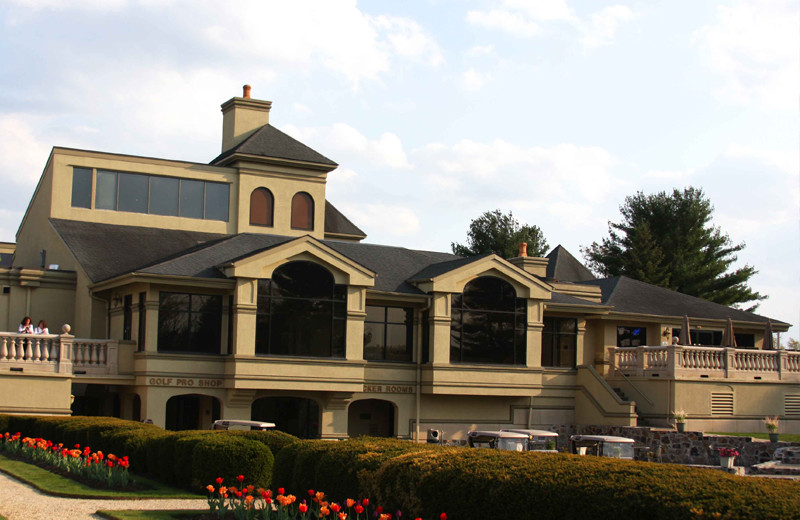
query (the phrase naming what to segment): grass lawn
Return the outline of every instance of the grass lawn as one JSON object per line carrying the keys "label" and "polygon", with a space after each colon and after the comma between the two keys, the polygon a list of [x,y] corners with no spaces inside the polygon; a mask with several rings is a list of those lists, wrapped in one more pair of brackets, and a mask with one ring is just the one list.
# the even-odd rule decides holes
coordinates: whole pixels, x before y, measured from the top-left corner
{"label": "grass lawn", "polygon": [[50,495],[74,498],[134,499],[147,498],[190,498],[205,498],[205,496],[191,493],[164,485],[156,481],[135,475],[135,480],[151,488],[150,489],[131,492],[97,489],[65,477],[50,472],[37,466],[7,458],[0,454],[0,470]]}
{"label": "grass lawn", "polygon": [[[711,432],[710,434],[716,435],[731,436],[735,436],[750,437],[767,440],[769,439],[768,433],[733,433]],[[795,442],[800,442],[800,435],[796,434],[788,434],[780,433],[780,441]]]}
{"label": "grass lawn", "polygon": [[162,511],[152,510],[148,511],[126,510],[118,510],[114,511],[106,510],[100,510],[95,513],[103,518],[111,520],[171,520],[191,518],[208,511],[204,510],[191,511],[187,510],[183,511]]}

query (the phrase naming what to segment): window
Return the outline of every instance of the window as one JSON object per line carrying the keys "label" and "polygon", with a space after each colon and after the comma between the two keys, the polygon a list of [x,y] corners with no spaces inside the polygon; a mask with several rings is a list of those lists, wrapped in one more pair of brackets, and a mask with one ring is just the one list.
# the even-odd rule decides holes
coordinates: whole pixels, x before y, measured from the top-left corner
{"label": "window", "polygon": [[158,343],[158,352],[178,352],[216,354],[220,354],[220,343],[222,308],[222,297],[217,295],[192,294],[182,293],[161,292],[159,296]]}
{"label": "window", "polygon": [[292,200],[291,213],[291,227],[294,229],[313,230],[314,226],[314,203],[312,198],[308,193],[302,192],[295,194]]}
{"label": "window", "polygon": [[91,208],[92,182],[92,169],[73,167],[72,194],[71,203],[72,207],[87,208]]}
{"label": "window", "polygon": [[513,286],[499,278],[487,276],[474,279],[466,285],[462,294],[457,294],[452,296],[451,343],[450,358],[451,362],[502,364],[526,364],[526,342],[527,300],[517,297]]}
{"label": "window", "polygon": [[125,295],[123,299],[123,340],[130,340],[132,336],[132,295]]}
{"label": "window", "polygon": [[645,327],[627,326],[619,326],[617,329],[617,347],[630,347],[647,346],[647,331]]}
{"label": "window", "polygon": [[344,358],[345,344],[346,304],[346,286],[335,284],[333,275],[323,267],[308,261],[295,261],[283,265],[275,270],[271,279],[258,281],[256,337],[256,354]]}
{"label": "window", "polygon": [[274,199],[272,193],[264,187],[255,189],[251,194],[250,201],[250,225],[273,226],[273,213]]}
{"label": "window", "polygon": [[736,342],[737,348],[746,348],[755,349],[755,334],[739,333],[734,333],[734,337]]}
{"label": "window", "polygon": [[[202,219],[227,221],[229,209],[229,185],[223,183],[103,170],[98,170],[96,181],[95,208],[108,210]],[[85,204],[77,207],[91,207],[91,189],[87,197],[82,183],[86,183],[85,174],[79,173],[77,178],[73,169],[73,205]],[[89,187],[91,187],[91,170],[86,169],[89,174]]]}
{"label": "window", "polygon": [[[690,329],[690,339],[689,343],[692,345],[703,346],[720,346],[722,343],[722,339],[723,335],[722,331],[718,331],[694,329]],[[680,338],[681,328],[673,328],[673,336]]]}
{"label": "window", "polygon": [[145,351],[146,326],[146,292],[140,292],[138,298],[138,328],[137,351]]}
{"label": "window", "polygon": [[577,320],[570,318],[552,318],[544,317],[544,327],[542,335],[542,360],[541,365],[544,367],[555,367],[576,368],[577,335]]}
{"label": "window", "polygon": [[369,360],[400,361],[410,362],[412,358],[413,339],[413,308],[382,306],[367,306],[366,310],[366,317],[364,329],[364,359]]}

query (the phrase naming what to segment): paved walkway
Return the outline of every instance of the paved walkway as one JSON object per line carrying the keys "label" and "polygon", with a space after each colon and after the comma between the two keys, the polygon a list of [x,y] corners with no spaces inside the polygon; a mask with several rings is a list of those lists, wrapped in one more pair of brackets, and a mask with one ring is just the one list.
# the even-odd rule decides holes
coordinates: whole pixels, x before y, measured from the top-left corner
{"label": "paved walkway", "polygon": [[11,520],[30,520],[95,519],[100,517],[94,514],[97,510],[113,510],[136,509],[140,510],[199,509],[207,508],[207,502],[203,499],[154,499],[130,500],[79,499],[48,496],[29,485],[23,483],[4,473],[0,473],[0,514]]}

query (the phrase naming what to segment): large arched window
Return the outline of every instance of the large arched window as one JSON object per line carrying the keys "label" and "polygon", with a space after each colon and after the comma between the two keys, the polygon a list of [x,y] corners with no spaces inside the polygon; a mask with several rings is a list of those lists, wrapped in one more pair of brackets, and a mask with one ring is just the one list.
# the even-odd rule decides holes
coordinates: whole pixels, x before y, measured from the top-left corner
{"label": "large arched window", "polygon": [[291,207],[291,228],[295,229],[310,230],[314,230],[314,202],[312,197],[306,192],[298,192],[293,196]]}
{"label": "large arched window", "polygon": [[344,358],[346,314],[346,285],[335,285],[333,275],[322,266],[306,261],[295,261],[283,265],[273,271],[272,280],[258,280],[256,341],[256,354],[279,355]]}
{"label": "large arched window", "polygon": [[501,364],[526,364],[526,326],[527,304],[525,299],[516,297],[515,289],[507,282],[497,277],[485,276],[474,279],[466,285],[462,294],[452,295],[451,345],[450,362]]}
{"label": "large arched window", "polygon": [[274,199],[272,193],[266,188],[261,187],[256,189],[251,193],[250,202],[250,225],[273,226],[273,217]]}

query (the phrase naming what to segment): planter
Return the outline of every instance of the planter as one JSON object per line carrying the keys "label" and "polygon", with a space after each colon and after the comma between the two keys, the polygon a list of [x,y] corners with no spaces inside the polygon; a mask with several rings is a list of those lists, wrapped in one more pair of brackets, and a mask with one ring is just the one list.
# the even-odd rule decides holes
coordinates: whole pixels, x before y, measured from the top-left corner
{"label": "planter", "polygon": [[779,433],[769,433],[769,438],[770,442],[778,442],[779,440]]}
{"label": "planter", "polygon": [[734,466],[735,457],[726,457],[720,456],[720,467],[726,469],[732,469]]}
{"label": "planter", "polygon": [[676,423],[677,432],[682,433],[684,433],[685,429],[685,423],[683,422],[680,422]]}

